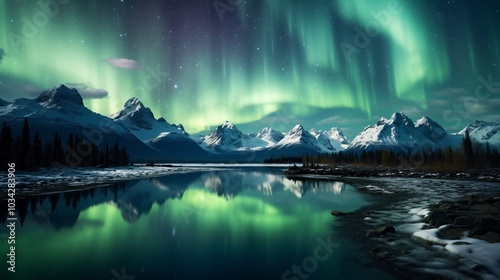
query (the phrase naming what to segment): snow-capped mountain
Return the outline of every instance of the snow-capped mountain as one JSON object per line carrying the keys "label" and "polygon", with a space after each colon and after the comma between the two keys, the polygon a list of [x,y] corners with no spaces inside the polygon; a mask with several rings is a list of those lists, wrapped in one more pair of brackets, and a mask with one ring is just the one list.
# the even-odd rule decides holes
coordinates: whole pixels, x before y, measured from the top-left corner
{"label": "snow-capped mountain", "polygon": [[175,132],[163,132],[156,137],[145,142],[145,143],[154,148],[160,151],[164,154],[163,160],[175,162],[193,162],[205,161],[209,158],[209,154],[202,148],[192,139],[186,134]]}
{"label": "snow-capped mountain", "polygon": [[7,101],[0,98],[0,107],[6,106],[10,104],[11,103]]}
{"label": "snow-capped mountain", "polygon": [[243,152],[258,152],[253,159],[264,159],[273,156],[300,156],[304,154],[332,153],[343,149],[348,141],[341,131],[335,128],[328,131],[305,130],[302,125],[297,125],[291,130],[285,134],[268,127],[264,128],[260,132],[244,134],[232,123],[227,121],[219,126],[208,135],[201,138],[198,143],[201,147],[210,152],[214,152],[220,154],[225,154]]}
{"label": "snow-capped mountain", "polygon": [[274,130],[264,133],[255,135],[251,134],[244,134],[232,123],[228,121],[219,126],[208,135],[204,137],[202,137],[198,143],[201,147],[210,152],[221,153],[244,152],[261,150],[268,146],[272,143],[276,133]]}
{"label": "snow-capped mountain", "polygon": [[454,146],[458,143],[455,137],[451,137],[439,124],[427,117],[423,117],[415,123],[403,113],[399,112],[393,114],[390,119],[381,118],[375,125],[366,127],[362,132],[357,135],[348,147],[346,151],[352,151],[356,152],[364,150],[379,150],[383,149],[401,151],[405,152],[419,150],[440,148],[451,145]]}
{"label": "snow-capped mountain", "polygon": [[256,134],[255,137],[259,138],[267,142],[268,143],[268,147],[273,145],[277,143],[283,139],[285,134],[281,132],[269,127],[266,127]]}
{"label": "snow-capped mountain", "polygon": [[155,119],[154,115],[150,109],[144,105],[138,98],[134,97],[126,101],[123,109],[116,113],[108,116],[116,122],[121,124],[128,128],[134,135],[142,141],[147,141],[157,137],[164,133],[172,133],[184,135],[189,138],[182,125],[169,124],[164,118]]}
{"label": "snow-capped mountain", "polygon": [[500,147],[500,123],[489,122],[481,121],[476,121],[473,123],[468,125],[463,129],[455,135],[465,136],[465,131],[468,130],[472,142],[483,144],[489,143],[490,146]]}
{"label": "snow-capped mountain", "polygon": [[[316,137],[306,130],[304,129],[302,125],[298,124],[293,129],[286,133],[282,140],[267,149],[268,152],[272,155],[293,156],[297,156],[308,153],[311,154],[316,154],[328,152],[333,151],[328,149],[328,139],[324,139],[321,145]],[[333,149],[330,144],[330,149]]]}
{"label": "snow-capped mountain", "polygon": [[125,127],[139,139],[148,145],[164,154],[164,160],[173,161],[184,161],[199,160],[207,157],[206,153],[189,135],[184,129],[182,125],[169,124],[164,118],[155,119],[154,115],[150,109],[144,105],[138,98],[134,97],[126,101],[123,109],[109,117],[115,122]]}
{"label": "snow-capped mountain", "polygon": [[[343,132],[339,129],[336,126],[327,131],[312,129],[309,132],[316,137],[321,144],[331,152],[339,151],[343,150],[347,148],[350,142],[346,136],[344,136]],[[327,148],[330,147],[332,148]]]}
{"label": "snow-capped mountain", "polygon": [[84,106],[82,98],[76,89],[71,89],[63,85],[59,85],[43,92],[36,99],[27,99],[25,98],[17,99],[0,107],[0,120],[5,121],[11,126],[14,135],[19,134],[25,118],[29,121],[30,129],[34,131],[38,130],[42,141],[46,141],[52,138],[56,131],[61,137],[64,144],[67,136],[70,132],[76,135],[81,135],[84,139],[97,145],[112,145],[117,141],[122,145],[126,146],[131,158],[158,157],[158,153],[149,147],[132,134],[129,130],[122,125],[114,122],[109,118],[93,112]]}

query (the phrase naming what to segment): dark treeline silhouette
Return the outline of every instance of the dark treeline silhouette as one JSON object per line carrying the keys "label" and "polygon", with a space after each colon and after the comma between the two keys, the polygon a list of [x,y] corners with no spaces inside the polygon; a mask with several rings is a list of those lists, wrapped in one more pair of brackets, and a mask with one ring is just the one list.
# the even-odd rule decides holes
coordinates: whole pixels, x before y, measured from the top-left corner
{"label": "dark treeline silhouette", "polygon": [[301,156],[295,157],[286,157],[280,156],[275,158],[272,156],[269,158],[264,160],[264,163],[295,163],[303,161]]}
{"label": "dark treeline silhouette", "polygon": [[327,165],[333,166],[340,165],[353,165],[361,167],[376,167],[381,166],[395,168],[417,168],[448,171],[453,170],[500,168],[500,156],[499,151],[495,148],[490,147],[488,143],[484,145],[472,142],[468,131],[467,130],[460,147],[454,149],[450,146],[442,149],[428,149],[423,151],[399,150],[401,151],[387,150],[374,150],[358,152],[342,152],[318,155],[306,155],[302,157],[278,157],[279,160],[271,158],[266,160],[266,162],[275,163],[301,162],[305,168],[312,168]]}
{"label": "dark treeline silhouette", "polygon": [[[40,212],[41,217],[37,218],[47,219],[51,221],[56,229],[64,227],[72,227],[76,221],[77,215],[72,223],[66,224],[68,221],[57,216],[57,210],[63,212],[69,209],[76,210],[80,202],[84,200],[93,200],[96,190],[101,191],[105,199],[109,195],[116,204],[119,191],[120,192],[124,192],[126,188],[126,184],[122,182],[111,185],[106,185],[99,189],[93,188],[70,192],[46,194],[44,195],[17,197],[16,200],[16,213],[22,227],[28,214],[36,215],[38,207],[43,207],[44,203],[50,203],[50,212],[43,208]],[[0,200],[0,224],[4,224],[7,222],[8,214],[7,200]]]}
{"label": "dark treeline silhouette", "polygon": [[70,133],[64,146],[62,142],[61,136],[56,132],[51,140],[44,143],[43,144],[37,129],[33,137],[29,127],[29,121],[25,118],[21,134],[16,136],[12,135],[12,130],[8,124],[4,120],[0,136],[0,164],[5,167],[8,163],[12,162],[16,164],[16,169],[23,170],[32,170],[41,167],[65,167],[110,166],[121,166],[128,165],[129,161],[129,156],[125,147],[120,147],[118,141],[112,146],[106,145],[102,147],[88,141],[84,140],[82,136]]}

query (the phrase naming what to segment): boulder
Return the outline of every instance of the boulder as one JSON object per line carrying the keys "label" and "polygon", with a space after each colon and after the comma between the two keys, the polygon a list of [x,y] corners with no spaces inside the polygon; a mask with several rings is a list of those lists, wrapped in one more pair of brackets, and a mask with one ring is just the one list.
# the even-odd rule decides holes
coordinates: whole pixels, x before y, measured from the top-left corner
{"label": "boulder", "polygon": [[478,220],[473,217],[467,216],[460,216],[454,219],[453,225],[462,226],[475,226],[478,224],[477,221]]}
{"label": "boulder", "polygon": [[441,238],[451,240],[455,239],[459,239],[463,237],[465,232],[471,229],[470,227],[456,226],[451,225],[446,227],[445,227],[437,231],[437,236]]}
{"label": "boulder", "polygon": [[396,231],[394,227],[392,226],[384,226],[386,227],[381,227],[374,230],[368,230],[365,236],[368,237],[379,237],[383,235],[385,235],[389,233],[396,233]]}
{"label": "boulder", "polygon": [[331,213],[331,215],[336,216],[342,216],[347,215],[350,213],[346,213],[338,210],[332,210]]}

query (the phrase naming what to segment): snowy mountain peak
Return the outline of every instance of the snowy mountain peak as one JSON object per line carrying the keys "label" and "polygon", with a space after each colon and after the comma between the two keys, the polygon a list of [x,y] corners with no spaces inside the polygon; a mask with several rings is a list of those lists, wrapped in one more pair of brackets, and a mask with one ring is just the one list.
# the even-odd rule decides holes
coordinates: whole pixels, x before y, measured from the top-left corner
{"label": "snowy mountain peak", "polygon": [[236,126],[232,123],[228,121],[225,121],[221,126],[221,128],[236,129]]}
{"label": "snowy mountain peak", "polygon": [[448,136],[448,134],[443,127],[433,120],[426,116],[425,116],[415,122],[415,128],[419,131],[425,136],[433,141],[433,142],[438,143],[444,141]]}
{"label": "snowy mountain peak", "polygon": [[322,149],[329,152],[342,150],[346,148],[350,142],[343,134],[341,130],[336,127],[333,127],[328,131],[312,129],[309,132],[317,139],[319,144],[324,148]]}
{"label": "snowy mountain peak", "polygon": [[53,107],[62,107],[67,104],[74,104],[80,106],[84,106],[83,101],[81,96],[75,88],[71,89],[62,84],[48,90],[42,92],[35,100],[40,103],[46,107],[52,108]]}
{"label": "snowy mountain peak", "polygon": [[295,135],[300,136],[304,133],[304,129],[302,125],[298,124],[293,128],[288,133],[288,135]]}
{"label": "snowy mountain peak", "polygon": [[333,127],[328,131],[326,132],[329,137],[329,138],[341,143],[342,144],[347,144],[347,146],[350,142],[348,139],[339,128],[335,127]]}
{"label": "snowy mountain peak", "polygon": [[114,114],[110,115],[110,118],[115,119],[130,118],[132,122],[139,126],[143,125],[143,122],[148,121],[154,119],[154,115],[150,109],[144,106],[142,102],[138,98],[134,97],[126,101],[123,109],[118,112]]}
{"label": "snowy mountain peak", "polygon": [[283,133],[273,129],[274,128],[267,127],[265,128],[264,128],[258,133],[257,133],[256,137],[260,138],[273,143],[276,143],[283,139],[284,135]]}
{"label": "snowy mountain peak", "polygon": [[11,104],[11,103],[7,101],[0,98],[0,107],[6,106],[10,104]]}
{"label": "snowy mountain peak", "polygon": [[373,149],[377,150],[384,149],[404,151],[412,151],[426,149],[434,149],[455,144],[455,142],[441,126],[428,117],[424,117],[420,119],[415,123],[403,113],[399,112],[393,114],[390,120],[383,119],[379,120],[375,126],[370,126],[357,135],[348,147],[349,151],[359,151],[369,149]]}
{"label": "snowy mountain peak", "polygon": [[[387,119],[383,117],[382,117],[377,121],[376,125],[379,126],[384,124],[388,124],[390,121]],[[364,130],[365,130],[371,127],[372,126],[366,126]]]}
{"label": "snowy mountain peak", "polygon": [[242,134],[242,132],[232,123],[228,121],[225,121],[224,123],[216,128],[216,131],[223,131],[228,130],[236,132],[238,134]]}
{"label": "snowy mountain peak", "polygon": [[135,106],[139,106],[144,107],[143,103],[136,97],[133,97],[126,101],[126,102],[124,106],[125,107]]}
{"label": "snowy mountain peak", "polygon": [[200,143],[201,147],[207,150],[212,150],[216,152],[226,152],[239,149],[243,147],[242,140],[243,134],[235,125],[228,121],[219,126],[208,135],[202,138]]}
{"label": "snowy mountain peak", "polygon": [[180,139],[183,138],[180,136],[175,136],[172,134],[178,134],[184,137],[186,141],[190,140],[182,125],[176,125],[170,124],[163,118],[156,120],[153,113],[149,108],[144,106],[138,98],[134,97],[126,101],[123,109],[114,114],[110,115],[110,118],[126,127],[138,138],[143,141],[148,141],[156,138],[160,136],[165,137],[176,137]]}
{"label": "snowy mountain peak", "polygon": [[397,112],[392,115],[390,120],[389,120],[388,124],[393,124],[399,127],[406,126],[412,126],[413,128],[414,124],[413,121],[403,113],[401,112]]}
{"label": "snowy mountain peak", "polygon": [[469,134],[473,142],[484,144],[488,143],[493,146],[500,147],[500,123],[488,122],[478,120],[468,125],[463,129],[457,133],[463,137],[466,131],[469,131]]}

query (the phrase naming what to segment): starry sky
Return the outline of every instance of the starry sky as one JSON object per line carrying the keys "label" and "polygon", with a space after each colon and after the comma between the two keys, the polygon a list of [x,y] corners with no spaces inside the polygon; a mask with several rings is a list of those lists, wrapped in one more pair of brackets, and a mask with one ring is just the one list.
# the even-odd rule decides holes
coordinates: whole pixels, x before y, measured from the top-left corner
{"label": "starry sky", "polygon": [[94,111],[108,115],[120,110],[127,99],[136,96],[159,117],[163,117],[170,123],[182,123],[189,133],[194,134],[211,129],[227,120],[234,122],[243,132],[257,131],[267,125],[286,132],[299,122],[306,128],[328,129],[339,126],[351,140],[361,130],[381,117],[389,117],[394,111],[402,111],[415,120],[426,114],[453,133],[474,120],[500,121],[500,0],[463,1],[409,0],[246,0],[90,0],[86,1],[70,0],[0,0],[0,97],[9,101],[22,97],[33,98],[45,89],[61,83],[77,88],[84,98],[84,104]]}

